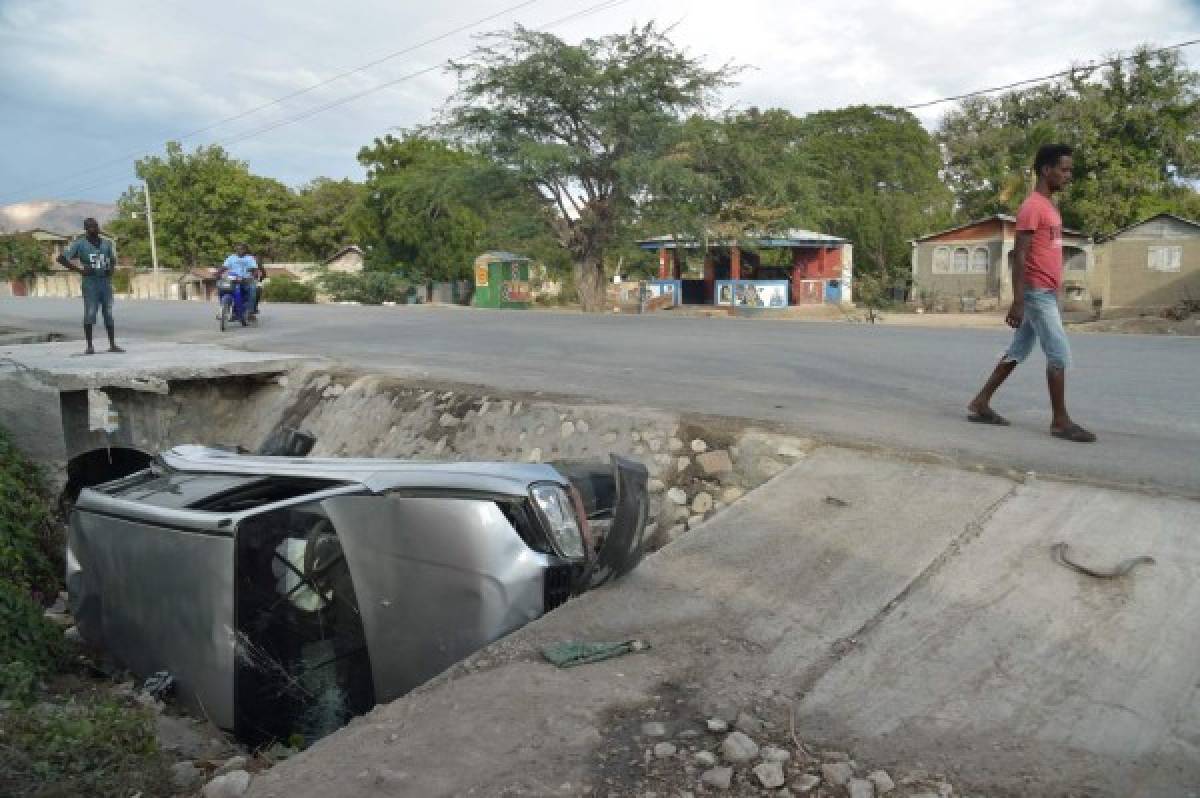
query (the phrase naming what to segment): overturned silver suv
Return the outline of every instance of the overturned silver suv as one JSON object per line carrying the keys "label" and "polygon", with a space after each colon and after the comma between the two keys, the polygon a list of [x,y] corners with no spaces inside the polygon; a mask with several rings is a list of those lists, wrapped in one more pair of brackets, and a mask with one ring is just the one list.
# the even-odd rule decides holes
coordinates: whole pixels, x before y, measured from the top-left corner
{"label": "overturned silver suv", "polygon": [[147,470],[81,492],[71,517],[66,569],[71,606],[82,637],[140,675],[169,671],[182,698],[246,741],[319,737],[375,705],[396,698],[462,658],[587,590],[631,570],[641,559],[647,515],[646,468],[615,456],[610,463],[514,464],[250,456],[197,446],[181,446],[160,455]]}

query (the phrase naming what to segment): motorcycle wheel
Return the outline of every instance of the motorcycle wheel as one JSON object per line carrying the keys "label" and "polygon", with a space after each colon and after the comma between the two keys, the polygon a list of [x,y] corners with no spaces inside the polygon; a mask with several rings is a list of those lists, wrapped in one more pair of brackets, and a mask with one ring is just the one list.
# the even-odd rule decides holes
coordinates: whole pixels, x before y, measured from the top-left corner
{"label": "motorcycle wheel", "polygon": [[220,331],[225,332],[230,313],[230,303],[223,301],[222,304],[220,318]]}

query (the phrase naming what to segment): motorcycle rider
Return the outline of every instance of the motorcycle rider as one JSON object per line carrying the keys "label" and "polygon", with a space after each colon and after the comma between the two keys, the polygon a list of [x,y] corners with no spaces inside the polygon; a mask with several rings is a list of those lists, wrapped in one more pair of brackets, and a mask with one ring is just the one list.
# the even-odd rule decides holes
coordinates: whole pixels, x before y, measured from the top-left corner
{"label": "motorcycle rider", "polygon": [[248,246],[241,242],[235,245],[235,253],[228,256],[223,264],[220,274],[228,273],[232,277],[241,280],[242,302],[243,312],[250,316],[255,305],[256,299],[256,287],[253,274],[257,271],[258,266],[253,256],[248,254]]}

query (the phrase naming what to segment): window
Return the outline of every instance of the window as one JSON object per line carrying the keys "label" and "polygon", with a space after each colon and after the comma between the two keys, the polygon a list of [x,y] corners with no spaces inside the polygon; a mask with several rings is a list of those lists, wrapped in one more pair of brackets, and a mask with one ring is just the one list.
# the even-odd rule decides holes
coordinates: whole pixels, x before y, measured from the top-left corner
{"label": "window", "polygon": [[946,274],[950,273],[950,252],[949,248],[944,246],[935,248],[933,255],[933,274]]}
{"label": "window", "polygon": [[966,274],[969,270],[969,261],[970,255],[968,249],[964,247],[959,247],[954,250],[953,257],[953,272],[956,274]]}
{"label": "window", "polygon": [[973,250],[971,264],[971,272],[978,274],[987,274],[990,266],[990,254],[988,249],[984,247],[978,247]]}
{"label": "window", "polygon": [[1181,272],[1182,246],[1148,246],[1147,268],[1151,271],[1166,272]]}
{"label": "window", "polygon": [[1066,257],[1066,269],[1069,271],[1087,271],[1087,256],[1085,252],[1081,250],[1070,248],[1064,248],[1064,254]]}

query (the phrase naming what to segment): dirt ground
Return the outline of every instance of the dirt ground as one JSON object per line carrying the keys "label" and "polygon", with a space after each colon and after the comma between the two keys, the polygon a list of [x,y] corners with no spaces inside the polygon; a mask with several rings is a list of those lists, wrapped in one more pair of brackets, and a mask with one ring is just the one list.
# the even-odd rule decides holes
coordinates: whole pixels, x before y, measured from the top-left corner
{"label": "dirt ground", "polygon": [[1200,316],[1193,317],[1180,321],[1157,317],[1141,317],[1101,320],[1068,324],[1068,330],[1072,332],[1144,334],[1187,336],[1200,336]]}

